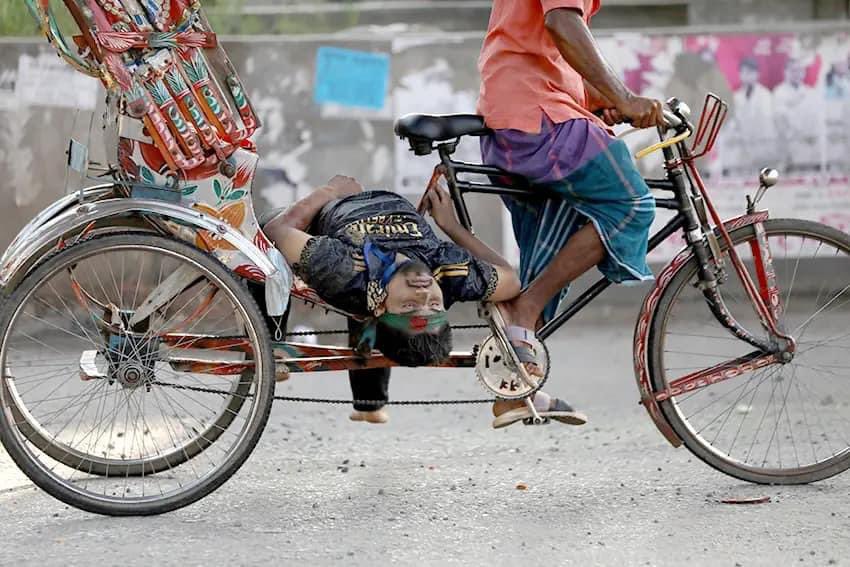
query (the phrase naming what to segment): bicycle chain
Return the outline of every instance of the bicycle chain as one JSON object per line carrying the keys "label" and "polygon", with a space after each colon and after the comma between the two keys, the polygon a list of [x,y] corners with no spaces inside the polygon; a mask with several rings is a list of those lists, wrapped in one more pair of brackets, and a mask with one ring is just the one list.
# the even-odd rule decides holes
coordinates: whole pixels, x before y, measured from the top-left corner
{"label": "bicycle chain", "polygon": [[[338,335],[349,334],[349,330],[324,330],[320,331],[314,330],[290,332],[284,334],[285,337],[316,336]],[[485,324],[469,324],[467,325],[457,325],[451,326],[452,331],[453,330],[489,329],[489,326]]]}
{"label": "bicycle chain", "polygon": [[[394,405],[401,406],[461,405],[466,405],[492,403],[496,401],[496,398],[482,399],[456,400],[400,400],[394,401],[372,400],[353,400],[317,398],[276,395],[272,398],[276,401],[283,401],[303,403],[317,403],[343,405],[374,406]],[[233,393],[218,389],[184,385],[158,381],[153,381],[148,384],[177,389],[228,396]],[[246,394],[245,398],[253,398],[255,394]]]}
{"label": "bicycle chain", "polygon": [[[283,401],[303,403],[314,403],[367,406],[382,406],[386,405],[407,406],[454,405],[464,405],[494,403],[496,399],[438,400],[379,400],[333,399],[276,395],[272,398],[276,401]],[[219,389],[184,385],[158,381],[152,381],[147,384],[182,390],[228,396],[233,393]],[[303,331],[286,333],[285,337],[291,337],[317,335],[348,334],[348,330],[330,330],[326,331]],[[459,325],[451,328],[460,330],[488,328],[488,325],[473,325]],[[255,394],[247,394],[245,398],[253,398]]]}
{"label": "bicycle chain", "polygon": [[[276,395],[273,399],[277,401],[285,401],[303,403],[317,403],[347,405],[370,406],[396,405],[401,406],[450,405],[465,405],[491,403],[497,401],[493,399],[449,400],[406,400],[390,401],[368,400],[350,400],[285,396]],[[284,337],[320,336],[349,334],[349,330],[326,330],[324,331],[303,331],[286,333]],[[225,391],[207,388],[195,387],[160,382],[156,381],[151,384],[180,389],[217,394],[224,396],[231,394]],[[451,330],[488,329],[489,325],[483,324],[468,324],[451,326]],[[249,394],[245,397],[253,397],[253,394]]]}

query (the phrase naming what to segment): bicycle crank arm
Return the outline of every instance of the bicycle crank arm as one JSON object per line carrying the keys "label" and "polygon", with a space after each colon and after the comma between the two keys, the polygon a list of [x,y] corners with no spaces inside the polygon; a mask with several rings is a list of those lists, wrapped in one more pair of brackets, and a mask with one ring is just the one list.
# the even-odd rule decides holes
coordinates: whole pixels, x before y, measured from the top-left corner
{"label": "bicycle crank arm", "polygon": [[[498,309],[488,305],[484,307],[484,315],[488,320],[493,335],[496,339],[503,354],[507,358],[511,365],[516,371],[522,381],[535,392],[541,386],[540,382],[533,379],[516,353],[506,333],[506,325],[504,319]],[[535,416],[537,415],[533,407],[530,406]]]}

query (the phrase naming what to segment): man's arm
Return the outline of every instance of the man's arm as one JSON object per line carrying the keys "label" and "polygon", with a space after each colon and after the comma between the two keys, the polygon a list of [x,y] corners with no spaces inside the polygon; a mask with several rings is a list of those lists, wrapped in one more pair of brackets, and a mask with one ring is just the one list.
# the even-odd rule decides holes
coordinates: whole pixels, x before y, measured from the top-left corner
{"label": "man's arm", "polygon": [[593,112],[614,108],[614,104],[609,100],[603,96],[601,92],[588,82],[585,79],[584,84],[586,96],[587,108]]}
{"label": "man's arm", "polygon": [[579,10],[568,8],[557,8],[545,13],[545,26],[566,62],[582,76],[586,82],[601,95],[600,99],[610,101],[618,114],[608,113],[606,121],[612,118],[620,118],[631,121],[635,127],[644,128],[663,125],[663,107],[659,101],[634,95],[622,82],[604,58]]}

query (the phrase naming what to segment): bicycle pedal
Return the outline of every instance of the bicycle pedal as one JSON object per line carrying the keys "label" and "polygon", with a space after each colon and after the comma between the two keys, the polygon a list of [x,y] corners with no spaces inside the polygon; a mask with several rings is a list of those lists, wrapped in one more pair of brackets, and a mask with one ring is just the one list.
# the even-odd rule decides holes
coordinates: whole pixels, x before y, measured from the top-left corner
{"label": "bicycle pedal", "polygon": [[523,418],[523,424],[527,426],[546,425],[550,423],[550,419],[547,417],[535,418],[533,417]]}

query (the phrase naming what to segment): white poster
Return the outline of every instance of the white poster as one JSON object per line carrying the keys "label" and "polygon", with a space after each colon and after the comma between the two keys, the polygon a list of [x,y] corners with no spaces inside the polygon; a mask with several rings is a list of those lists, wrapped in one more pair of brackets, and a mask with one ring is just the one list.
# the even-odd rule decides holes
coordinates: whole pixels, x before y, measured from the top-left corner
{"label": "white poster", "polygon": [[[474,113],[478,92],[467,90],[456,90],[453,84],[453,71],[449,62],[441,58],[435,60],[430,67],[402,76],[393,94],[395,116],[400,117],[408,113],[427,114]],[[395,192],[406,194],[422,194],[435,166],[440,162],[436,152],[428,156],[417,156],[411,151],[408,141],[396,140],[395,152],[396,178]],[[453,159],[480,164],[481,157],[477,138],[468,137],[463,139]]]}
{"label": "white poster", "polygon": [[18,62],[17,79],[14,90],[20,104],[75,109],[91,111],[95,109],[100,88],[100,81],[82,74],[71,67],[64,61],[52,54],[44,54],[37,56],[21,55]]}
{"label": "white poster", "polygon": [[7,110],[11,110],[17,108],[18,104],[18,100],[15,94],[15,86],[17,74],[16,69],[4,69],[0,71],[0,111]]}

